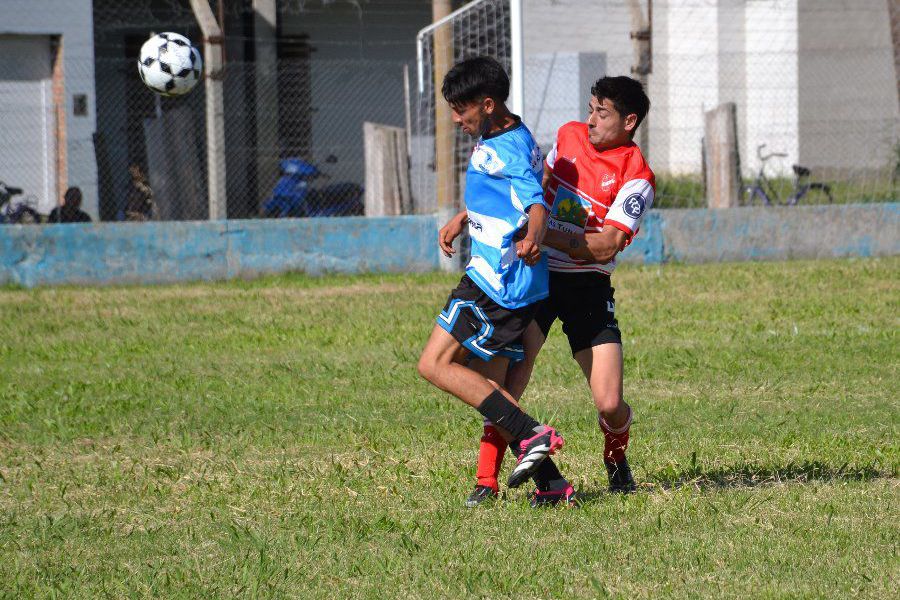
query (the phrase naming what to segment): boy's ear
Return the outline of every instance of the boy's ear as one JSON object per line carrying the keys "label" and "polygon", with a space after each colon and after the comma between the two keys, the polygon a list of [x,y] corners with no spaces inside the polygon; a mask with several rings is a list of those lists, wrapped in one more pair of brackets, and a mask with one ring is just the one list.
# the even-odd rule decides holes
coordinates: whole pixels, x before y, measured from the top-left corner
{"label": "boy's ear", "polygon": [[624,120],[624,127],[627,132],[632,132],[635,130],[637,122],[637,115],[633,113],[627,115]]}
{"label": "boy's ear", "polygon": [[482,102],[482,106],[486,114],[491,115],[496,108],[496,104],[493,98],[489,97],[485,97]]}

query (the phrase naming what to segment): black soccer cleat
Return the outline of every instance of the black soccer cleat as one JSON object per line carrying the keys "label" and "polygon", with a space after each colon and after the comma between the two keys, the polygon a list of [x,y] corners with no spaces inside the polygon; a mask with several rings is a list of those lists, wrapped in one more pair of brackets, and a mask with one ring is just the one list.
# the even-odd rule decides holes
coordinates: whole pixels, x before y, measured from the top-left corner
{"label": "black soccer cleat", "polygon": [[489,486],[477,485],[465,502],[465,506],[468,508],[474,508],[486,502],[495,500],[498,496],[498,492]]}
{"label": "black soccer cleat", "polygon": [[529,498],[531,508],[551,507],[562,504],[568,507],[576,507],[580,506],[581,502],[577,493],[571,485],[567,485],[564,489],[549,491],[545,491],[535,488]]}
{"label": "black soccer cleat", "polygon": [[521,442],[517,463],[508,480],[508,487],[517,488],[531,477],[543,461],[564,445],[564,439],[552,428],[545,425],[545,430]]}
{"label": "black soccer cleat", "polygon": [[617,462],[603,460],[607,471],[609,482],[609,492],[614,493],[621,493],[625,494],[635,492],[636,486],[627,458],[623,458],[623,461]]}

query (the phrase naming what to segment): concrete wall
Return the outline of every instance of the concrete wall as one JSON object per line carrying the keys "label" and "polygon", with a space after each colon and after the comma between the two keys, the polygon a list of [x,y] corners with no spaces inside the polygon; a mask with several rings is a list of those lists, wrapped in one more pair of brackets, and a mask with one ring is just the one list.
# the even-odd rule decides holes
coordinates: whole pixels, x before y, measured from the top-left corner
{"label": "concrete wall", "polygon": [[0,283],[28,286],[60,284],[111,284],[166,283],[197,280],[218,280],[294,271],[318,274],[325,272],[357,273],[361,272],[424,271],[437,269],[436,229],[434,217],[353,218],[335,219],[240,220],[203,222],[66,224],[42,226],[5,226],[0,229]]}
{"label": "concrete wall", "polygon": [[[364,184],[363,122],[367,121],[405,128],[405,108],[402,64],[410,64],[411,85],[415,85],[415,36],[420,29],[431,23],[431,2],[412,3],[395,0],[382,0],[376,3],[334,2],[313,0],[301,3],[303,11],[281,13],[279,26],[283,35],[308,35],[313,52],[310,61],[313,159],[321,169],[338,181],[352,180]],[[330,155],[337,157],[338,163],[329,164],[324,161]]]}
{"label": "concrete wall", "polygon": [[558,129],[561,125],[573,120],[580,121],[586,117],[590,90],[594,82],[606,73],[605,55],[596,53],[551,52],[553,53],[529,54],[525,61],[525,105],[522,117],[546,155],[555,142]]}
{"label": "concrete wall", "polygon": [[[699,173],[701,166],[700,146],[703,135],[703,112],[723,102],[737,103],[741,168],[748,177],[758,171],[757,145],[767,144],[767,152],[786,152],[788,157],[767,162],[767,172],[791,175],[792,163],[827,169],[838,177],[847,172],[890,168],[900,120],[887,1],[879,0],[653,0],[653,71],[648,81],[652,108],[646,125],[649,129],[649,148],[644,150],[657,173]],[[593,52],[606,54],[608,75],[629,74],[633,59],[628,0],[525,0],[525,57],[538,53]]]}
{"label": "concrete wall", "polygon": [[862,170],[883,169],[889,166],[894,146],[897,142],[900,113],[887,2],[882,0],[799,0],[799,89],[800,163],[808,167]]}
{"label": "concrete wall", "polygon": [[[311,273],[419,272],[439,269],[436,239],[438,221],[435,215],[373,218],[304,219],[153,223],[149,224],[111,223],[0,227],[0,283],[30,286],[68,284],[136,284],[228,279],[294,271]],[[621,256],[623,263],[656,264],[671,261],[695,262],[889,256],[900,254],[900,203],[778,208],[744,208],[710,211],[703,209],[654,211],[647,215],[640,234]],[[846,228],[849,222],[864,224],[856,228]]]}
{"label": "concrete wall", "polygon": [[555,141],[556,130],[567,121],[586,119],[591,84],[603,75],[629,75],[633,59],[630,38],[630,15],[627,2],[619,0],[524,0],[523,7],[524,50],[525,60],[525,107],[523,118],[546,153]]}
{"label": "concrete wall", "polygon": [[[94,78],[93,45],[93,20],[91,0],[1,0],[0,5],[0,34],[61,36],[63,49],[64,92],[66,119],[66,144],[68,185],[81,187],[84,195],[83,208],[96,219],[98,215],[97,177],[93,138],[96,126],[95,111],[96,104]],[[87,95],[87,116],[75,116],[73,110],[73,97],[77,94]],[[14,173],[2,172],[0,178],[12,185],[16,185]],[[0,119],[13,118],[13,115],[0,115]],[[14,57],[3,56],[0,60],[14,60]],[[66,190],[58,190],[59,197]],[[43,169],[43,164],[33,167]]]}
{"label": "concrete wall", "polygon": [[[626,262],[653,262],[652,258],[661,256],[663,261],[702,262],[802,259],[822,259],[860,257],[891,256],[900,254],[900,203],[872,204],[824,205],[774,208],[762,207],[711,210],[701,209],[681,209],[650,212],[647,218],[658,222],[658,236],[648,235],[641,245],[637,242],[627,249],[624,258]],[[847,223],[857,223],[861,226],[850,228]],[[645,221],[641,234],[649,224]]]}

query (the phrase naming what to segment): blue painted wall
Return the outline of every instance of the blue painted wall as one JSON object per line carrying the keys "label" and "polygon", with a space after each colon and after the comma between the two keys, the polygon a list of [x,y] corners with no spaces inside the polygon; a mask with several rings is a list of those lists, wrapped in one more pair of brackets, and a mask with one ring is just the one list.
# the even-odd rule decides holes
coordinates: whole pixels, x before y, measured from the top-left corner
{"label": "blue painted wall", "polygon": [[[293,271],[317,274],[328,272],[421,272],[439,269],[436,235],[438,225],[436,216],[407,216],[374,218],[301,219],[200,222],[71,224],[38,226],[0,226],[0,284],[26,285],[156,283],[223,279]],[[887,256],[900,254],[900,203],[776,208],[745,208],[710,211],[701,209],[649,212],[634,243],[623,252],[622,262],[653,264],[670,261],[693,262]]]}
{"label": "blue painted wall", "polygon": [[14,283],[19,285],[157,283],[198,280],[214,280],[300,270],[312,274],[328,272],[350,273],[376,271],[390,272],[435,270],[438,266],[435,219],[429,216],[405,216],[389,218],[293,219],[201,222],[67,224],[38,226],[0,226],[0,284]]}

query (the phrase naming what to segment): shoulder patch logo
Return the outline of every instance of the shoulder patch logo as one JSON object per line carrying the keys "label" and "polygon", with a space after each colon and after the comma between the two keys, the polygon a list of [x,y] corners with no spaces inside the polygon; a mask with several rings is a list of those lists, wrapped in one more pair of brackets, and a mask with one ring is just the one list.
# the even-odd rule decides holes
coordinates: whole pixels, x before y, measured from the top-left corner
{"label": "shoulder patch logo", "polygon": [[471,162],[472,166],[477,170],[490,175],[494,175],[501,172],[506,165],[500,158],[495,149],[485,144],[478,144],[475,148],[472,155]]}
{"label": "shoulder patch logo", "polygon": [[627,216],[637,219],[643,213],[645,206],[644,199],[642,195],[635,193],[626,198],[623,204],[623,209]]}

